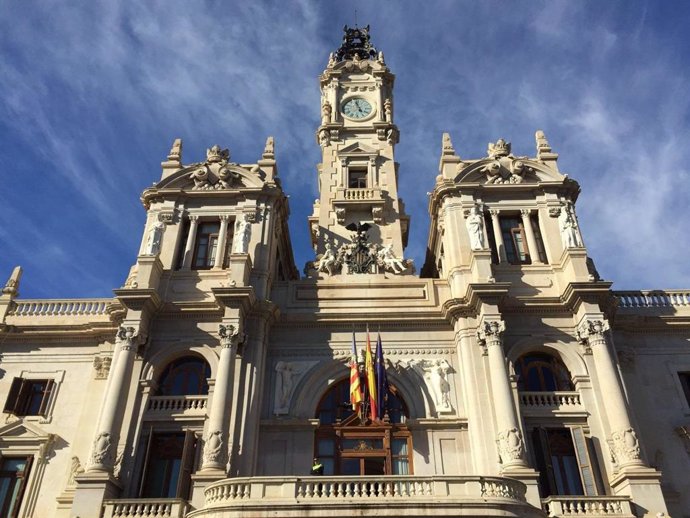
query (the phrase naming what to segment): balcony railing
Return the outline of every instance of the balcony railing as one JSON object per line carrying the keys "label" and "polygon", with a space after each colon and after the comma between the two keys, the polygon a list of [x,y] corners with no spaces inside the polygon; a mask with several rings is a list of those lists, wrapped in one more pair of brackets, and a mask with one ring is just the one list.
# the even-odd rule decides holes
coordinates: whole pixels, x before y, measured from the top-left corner
{"label": "balcony railing", "polygon": [[186,501],[179,499],[133,499],[129,500],[105,500],[103,509],[104,511],[103,518],[183,518],[187,511],[187,505]]}
{"label": "balcony railing", "polygon": [[620,518],[634,518],[630,498],[626,496],[607,496],[595,497],[573,496],[559,496],[557,497],[550,497],[542,500],[543,510],[551,517],[590,517],[594,518],[614,516]]}
{"label": "balcony railing", "polygon": [[619,308],[646,308],[669,307],[681,307],[686,306],[690,307],[690,291],[686,290],[651,290],[647,291],[614,291],[613,293],[617,300]]}
{"label": "balcony railing", "polygon": [[570,408],[574,410],[581,410],[581,405],[580,394],[575,391],[557,391],[551,392],[529,391],[519,391],[520,405],[527,407],[548,408],[553,409],[562,408],[566,409]]}
{"label": "balcony railing", "polygon": [[364,476],[360,477],[338,476],[316,477],[260,477],[225,479],[209,485],[205,490],[205,506],[192,514],[196,517],[218,516],[221,509],[225,517],[261,515],[265,509],[278,516],[306,516],[321,507],[329,509],[332,516],[349,516],[364,504],[368,507],[379,509],[377,516],[386,509],[393,513],[385,516],[403,516],[417,513],[420,508],[431,505],[435,505],[434,515],[455,516],[472,509],[483,516],[517,516],[530,518],[543,517],[542,511],[526,503],[525,495],[526,487],[522,482],[508,478],[496,477],[452,476]]}
{"label": "balcony railing", "polygon": [[114,303],[114,299],[67,299],[63,300],[47,299],[26,299],[22,300],[15,300],[16,305],[11,315],[19,317],[56,316],[83,316],[106,315],[109,306]]}
{"label": "balcony railing", "polygon": [[149,398],[147,410],[147,417],[153,417],[158,415],[169,416],[174,415],[197,416],[204,416],[206,413],[208,396],[204,395],[194,395],[192,396],[187,395],[183,396],[153,396]]}

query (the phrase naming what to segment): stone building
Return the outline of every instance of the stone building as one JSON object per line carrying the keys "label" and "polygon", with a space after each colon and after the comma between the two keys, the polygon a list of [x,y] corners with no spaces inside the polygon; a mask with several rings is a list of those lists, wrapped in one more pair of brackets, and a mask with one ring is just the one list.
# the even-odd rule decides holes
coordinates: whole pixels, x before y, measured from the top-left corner
{"label": "stone building", "polygon": [[[315,254],[302,276],[295,265],[288,226],[289,209],[271,137],[256,164],[233,163],[228,150],[214,144],[201,163],[184,164],[181,140],[177,139],[162,166],[161,179],[141,194],[147,217],[139,252],[126,280],[111,298],[95,300],[31,300],[19,298],[21,268],[14,270],[0,297],[0,399],[4,404],[0,432],[0,516],[49,518],[299,516],[480,516],[484,517],[607,516],[690,516],[690,291],[616,292],[598,275],[581,236],[576,214],[579,184],[558,170],[557,157],[542,131],[537,131],[534,156],[516,156],[507,141],[498,138],[479,159],[462,159],[444,133],[436,184],[430,187],[427,256],[419,271],[404,255],[410,222],[398,193],[398,172],[392,72],[369,41],[368,28],[349,29],[321,76],[321,122],[315,134],[323,156],[318,168],[319,194],[308,222]],[[381,336],[389,385],[388,400],[380,418],[354,413],[349,403],[352,334],[361,352],[369,325],[371,342]],[[314,456],[323,466],[323,476],[309,475]]]}

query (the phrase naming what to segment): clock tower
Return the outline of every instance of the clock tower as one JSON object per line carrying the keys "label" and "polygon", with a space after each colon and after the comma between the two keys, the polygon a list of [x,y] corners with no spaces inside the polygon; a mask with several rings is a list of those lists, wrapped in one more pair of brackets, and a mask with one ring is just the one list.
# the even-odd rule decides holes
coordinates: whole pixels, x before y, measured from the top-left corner
{"label": "clock tower", "polygon": [[[368,246],[380,252],[384,249],[396,258],[402,258],[407,241],[409,218],[405,213],[403,202],[398,196],[398,165],[395,161],[394,149],[400,135],[394,122],[393,75],[387,66],[382,52],[377,52],[370,42],[369,27],[351,28],[345,26],[342,46],[330,55],[327,67],[320,77],[321,97],[321,122],[316,133],[318,143],[322,150],[322,160],[318,167],[319,197],[316,201],[309,222],[312,243],[318,260],[326,253],[335,253],[353,245],[353,229],[365,224]],[[381,272],[383,267],[380,260],[379,266],[361,273]],[[341,273],[353,273],[344,268]]]}

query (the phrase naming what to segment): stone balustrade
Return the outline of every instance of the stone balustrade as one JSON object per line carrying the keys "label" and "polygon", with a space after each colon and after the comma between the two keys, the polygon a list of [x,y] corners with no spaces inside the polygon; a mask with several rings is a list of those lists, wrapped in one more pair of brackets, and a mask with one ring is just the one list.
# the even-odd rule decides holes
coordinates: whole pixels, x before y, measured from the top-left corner
{"label": "stone balustrade", "polygon": [[132,499],[128,500],[105,500],[103,508],[103,518],[183,518],[187,511],[187,502],[181,499]]}
{"label": "stone balustrade", "polygon": [[151,414],[165,414],[166,416],[172,414],[197,415],[201,416],[205,415],[207,407],[207,401],[208,397],[204,395],[196,396],[182,395],[184,396],[151,396],[148,401],[147,416]]}
{"label": "stone balustrade", "polygon": [[557,408],[566,407],[570,407],[574,409],[580,410],[581,404],[580,394],[575,391],[558,391],[552,392],[530,391],[519,391],[520,404],[525,407]]}
{"label": "stone balustrade", "polygon": [[599,496],[595,497],[575,496],[558,496],[556,497],[550,497],[542,500],[543,510],[547,513],[549,517],[591,517],[595,518],[602,517],[615,516],[619,518],[634,518],[630,498],[626,496]]}
{"label": "stone balustrade", "polygon": [[86,316],[107,315],[109,306],[114,303],[114,299],[66,299],[62,300],[54,299],[26,299],[14,301],[16,305],[9,315],[17,317],[31,317],[46,316],[50,317],[61,316]]}
{"label": "stone balustrade", "polygon": [[349,188],[344,190],[344,199],[349,201],[350,200],[372,200],[378,198],[378,190],[373,189],[369,188]]}
{"label": "stone balustrade", "polygon": [[316,477],[258,477],[225,479],[209,485],[205,490],[205,505],[190,516],[217,516],[221,509],[226,516],[262,515],[262,509],[270,509],[272,513],[282,516],[302,516],[315,512],[320,506],[330,509],[339,508],[338,515],[363,504],[377,507],[379,516],[406,516],[432,502],[438,506],[440,515],[457,516],[460,510],[481,509],[481,516],[494,516],[494,512],[500,512],[500,516],[543,517],[542,511],[527,504],[525,498],[526,487],[522,482],[508,478],[498,477],[452,476],[366,476],[358,477],[338,476]]}
{"label": "stone balustrade", "polygon": [[684,290],[651,290],[647,291],[614,291],[613,293],[617,300],[619,308],[647,308],[670,307],[681,307],[686,306],[690,307],[690,291]]}

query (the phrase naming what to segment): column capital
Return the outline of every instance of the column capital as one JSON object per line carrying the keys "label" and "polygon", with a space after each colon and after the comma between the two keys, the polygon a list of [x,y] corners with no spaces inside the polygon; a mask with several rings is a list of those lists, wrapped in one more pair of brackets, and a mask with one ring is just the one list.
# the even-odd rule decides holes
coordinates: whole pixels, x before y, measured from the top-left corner
{"label": "column capital", "polygon": [[116,343],[120,346],[121,350],[129,351],[134,349],[138,336],[134,327],[128,327],[121,325],[118,329],[116,336]]}
{"label": "column capital", "polygon": [[490,345],[500,345],[502,342],[502,335],[505,330],[505,322],[500,319],[483,319],[477,331],[477,337],[480,342]]}
{"label": "column capital", "polygon": [[247,336],[243,333],[240,333],[239,328],[231,324],[226,325],[224,324],[220,324],[218,333],[220,338],[220,343],[222,348],[236,348],[238,344],[245,342]]}
{"label": "column capital", "polygon": [[191,214],[186,215],[191,222],[195,222],[198,221],[199,217],[199,215]]}
{"label": "column capital", "polygon": [[225,222],[229,221],[230,217],[230,215],[226,214],[222,214],[218,216],[221,222]]}
{"label": "column capital", "polygon": [[499,210],[501,209],[489,209],[489,214],[493,217],[498,217],[501,211]]}
{"label": "column capital", "polygon": [[601,343],[605,343],[605,334],[610,328],[608,320],[605,318],[591,318],[585,317],[578,326],[576,332],[578,341],[583,344],[587,344],[592,345]]}
{"label": "column capital", "polygon": [[524,208],[520,210],[522,216],[524,217],[528,217],[531,215],[532,209],[526,208]]}

